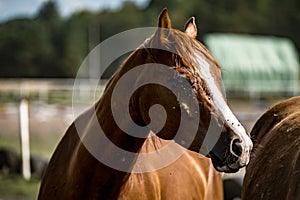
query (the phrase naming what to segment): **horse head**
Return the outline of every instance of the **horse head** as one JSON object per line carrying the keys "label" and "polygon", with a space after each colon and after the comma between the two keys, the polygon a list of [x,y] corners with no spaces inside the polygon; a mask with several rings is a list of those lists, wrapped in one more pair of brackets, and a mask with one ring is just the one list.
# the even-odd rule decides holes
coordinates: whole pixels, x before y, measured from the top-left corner
{"label": "horse head", "polygon": [[[159,17],[158,29],[154,35],[145,41],[145,42],[139,49],[143,55],[147,57],[146,63],[163,65],[174,73],[173,77],[165,77],[163,72],[154,75],[150,72],[145,72],[150,79],[154,77],[164,79],[168,83],[172,82],[181,94],[178,96],[186,96],[180,101],[172,92],[165,88],[158,85],[152,84],[155,89],[150,89],[151,86],[145,86],[140,89],[139,95],[133,95],[132,99],[139,101],[144,98],[148,100],[140,104],[137,116],[141,116],[142,120],[133,114],[132,115],[135,122],[141,125],[146,125],[150,123],[153,116],[160,122],[166,116],[165,125],[156,135],[167,140],[173,139],[182,146],[190,150],[202,153],[211,158],[214,165],[217,170],[225,172],[233,172],[238,171],[240,167],[247,165],[252,147],[252,143],[250,138],[227,104],[224,96],[222,92],[221,81],[221,69],[216,61],[203,44],[196,40],[197,30],[194,16],[186,23],[184,32],[171,28],[171,23],[166,9],[162,11]],[[155,104],[159,104],[163,106],[166,112],[163,116],[153,111],[151,118],[149,108]],[[194,135],[189,133],[189,127],[195,126],[196,123],[197,127]],[[182,125],[184,128],[184,133],[179,136],[175,136]],[[206,144],[210,140],[214,140],[213,144]]]}

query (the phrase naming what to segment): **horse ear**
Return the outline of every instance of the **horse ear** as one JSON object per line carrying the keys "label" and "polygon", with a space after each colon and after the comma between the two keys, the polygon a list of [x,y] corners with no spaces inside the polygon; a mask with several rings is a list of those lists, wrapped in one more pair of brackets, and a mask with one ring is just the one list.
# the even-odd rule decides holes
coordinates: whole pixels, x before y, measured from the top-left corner
{"label": "horse ear", "polygon": [[168,43],[168,33],[167,33],[170,28],[171,30],[171,22],[169,17],[167,8],[164,8],[160,15],[159,14],[158,28],[159,28],[156,33],[156,41],[160,44],[164,44]]}
{"label": "horse ear", "polygon": [[185,25],[185,33],[191,37],[194,38],[196,38],[197,34],[197,27],[195,21],[195,17],[191,17],[187,22]]}
{"label": "horse ear", "polygon": [[171,27],[171,22],[169,17],[167,8],[164,8],[159,17],[159,21],[158,26],[159,28],[163,28],[170,29]]}

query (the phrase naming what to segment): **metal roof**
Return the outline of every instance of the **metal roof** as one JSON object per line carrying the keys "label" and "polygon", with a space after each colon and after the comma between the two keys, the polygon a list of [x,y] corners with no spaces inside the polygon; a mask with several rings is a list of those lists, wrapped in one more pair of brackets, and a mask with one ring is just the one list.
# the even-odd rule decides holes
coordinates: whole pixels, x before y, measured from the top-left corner
{"label": "metal roof", "polygon": [[226,90],[251,93],[252,95],[272,94],[280,92],[286,92],[294,94],[298,92],[299,66],[298,54],[294,45],[289,39],[270,36],[257,36],[249,35],[227,34],[214,33],[207,35],[204,39],[206,45],[223,69],[223,80]]}

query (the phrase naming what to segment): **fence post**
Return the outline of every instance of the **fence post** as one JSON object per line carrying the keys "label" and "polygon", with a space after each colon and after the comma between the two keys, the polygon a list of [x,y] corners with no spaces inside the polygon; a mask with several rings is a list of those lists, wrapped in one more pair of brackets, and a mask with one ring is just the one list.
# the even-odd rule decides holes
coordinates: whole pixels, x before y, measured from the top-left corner
{"label": "fence post", "polygon": [[30,159],[30,153],[29,134],[29,115],[28,102],[26,98],[21,98],[20,104],[19,107],[20,129],[21,146],[22,168],[22,173],[25,180],[29,180],[31,178]]}

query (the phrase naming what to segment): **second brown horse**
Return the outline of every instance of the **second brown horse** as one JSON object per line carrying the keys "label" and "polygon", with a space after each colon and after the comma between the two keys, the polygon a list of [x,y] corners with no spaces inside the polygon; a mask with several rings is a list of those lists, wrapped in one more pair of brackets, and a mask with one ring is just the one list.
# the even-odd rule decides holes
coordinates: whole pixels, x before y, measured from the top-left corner
{"label": "second brown horse", "polygon": [[255,200],[260,199],[267,200],[280,199],[291,200],[300,199],[300,97],[294,97],[277,104],[264,113],[255,125],[251,133],[254,143],[253,151],[249,165],[247,167],[246,174],[244,179],[242,195],[244,200]]}

